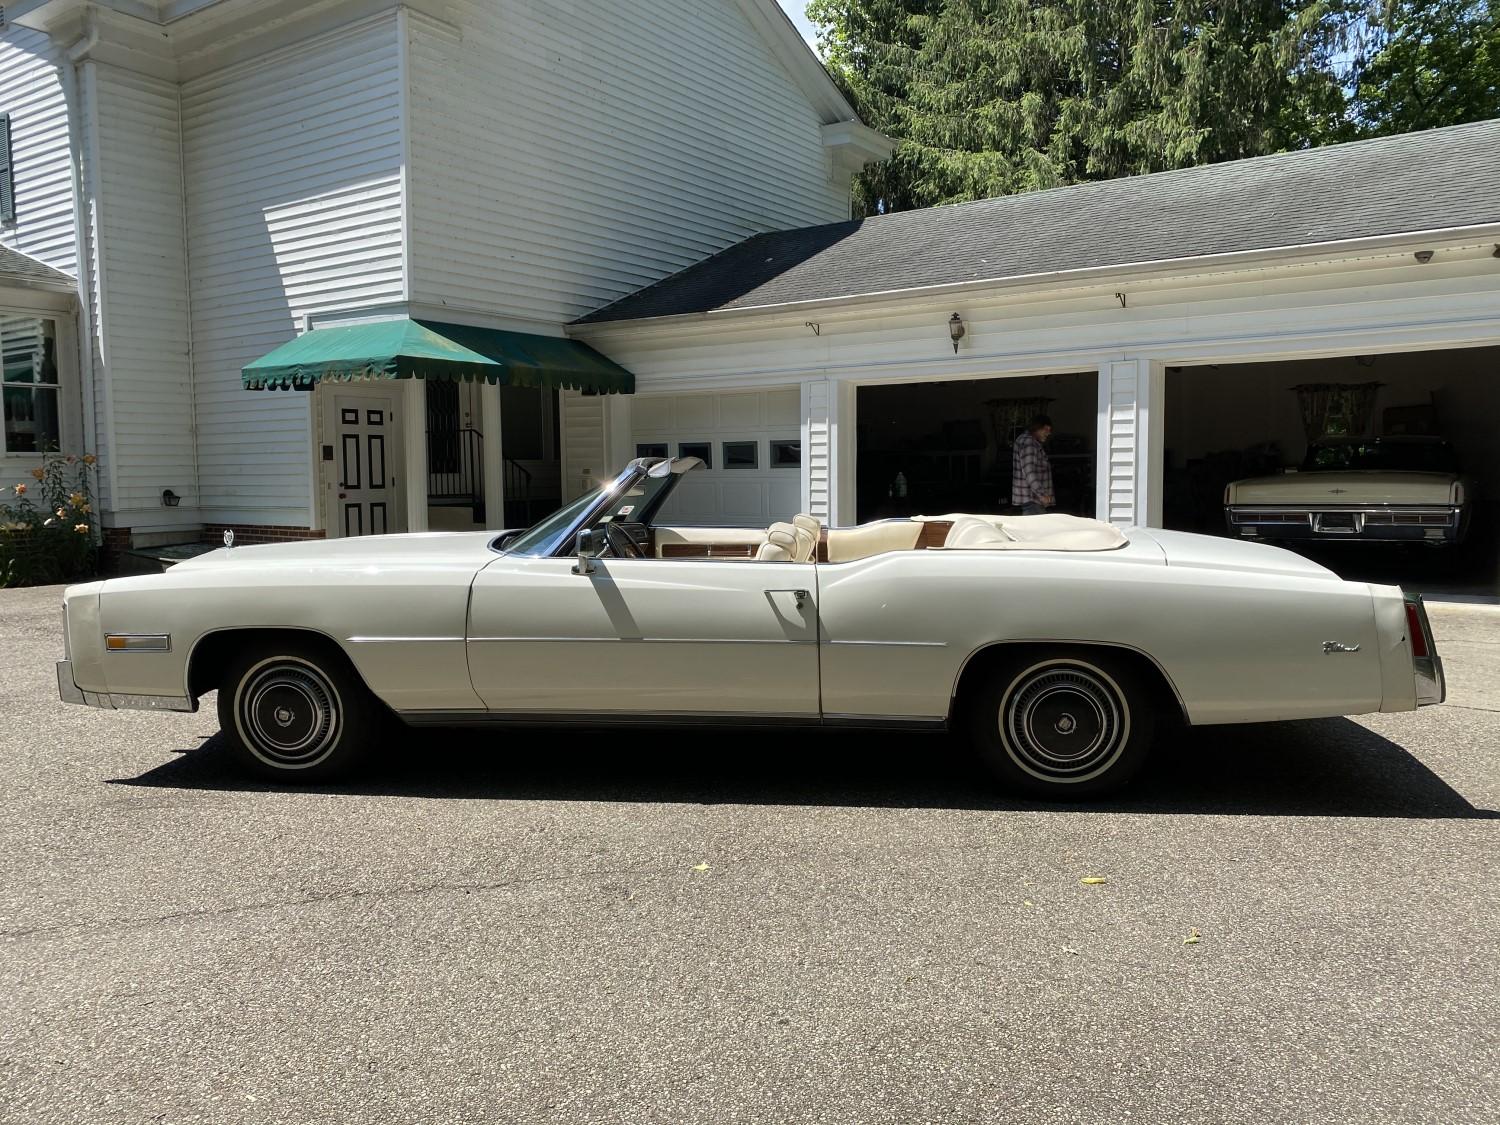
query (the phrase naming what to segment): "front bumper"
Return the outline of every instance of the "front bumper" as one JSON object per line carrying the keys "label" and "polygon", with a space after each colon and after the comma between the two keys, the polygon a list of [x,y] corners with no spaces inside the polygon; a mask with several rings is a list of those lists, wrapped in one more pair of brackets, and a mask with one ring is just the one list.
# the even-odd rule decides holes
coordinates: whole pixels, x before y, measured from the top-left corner
{"label": "front bumper", "polygon": [[92,692],[79,688],[74,680],[72,660],[63,660],[56,663],[59,698],[64,702],[104,709],[127,709],[161,711],[197,712],[197,702],[186,697],[143,695],[128,695]]}
{"label": "front bumper", "polygon": [[1422,505],[1357,507],[1255,506],[1234,505],[1224,508],[1228,533],[1235,538],[1251,539],[1453,544],[1460,543],[1467,528],[1464,507],[1455,505]]}

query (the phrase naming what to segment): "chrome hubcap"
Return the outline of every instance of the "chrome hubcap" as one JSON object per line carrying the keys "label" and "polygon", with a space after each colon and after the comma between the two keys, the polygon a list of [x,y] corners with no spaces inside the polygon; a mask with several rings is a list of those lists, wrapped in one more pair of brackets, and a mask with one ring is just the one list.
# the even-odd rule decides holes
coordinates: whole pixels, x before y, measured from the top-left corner
{"label": "chrome hubcap", "polygon": [[336,744],[340,728],[339,701],[336,690],[320,670],[310,664],[289,657],[271,659],[253,668],[241,682],[236,701],[236,720],[246,744],[260,760],[282,769],[304,769],[326,758]]}
{"label": "chrome hubcap", "polygon": [[1035,778],[1056,783],[1077,783],[1098,776],[1112,765],[1122,752],[1129,736],[1129,712],[1120,689],[1105,673],[1088,665],[1057,661],[1031,667],[1017,677],[1005,694],[998,717],[1003,746],[1016,765]]}

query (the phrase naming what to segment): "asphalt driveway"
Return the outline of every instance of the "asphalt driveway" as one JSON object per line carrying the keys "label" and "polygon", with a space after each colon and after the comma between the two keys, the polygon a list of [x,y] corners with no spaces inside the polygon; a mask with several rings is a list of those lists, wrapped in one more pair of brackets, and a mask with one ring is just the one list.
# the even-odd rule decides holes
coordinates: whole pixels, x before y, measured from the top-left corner
{"label": "asphalt driveway", "polygon": [[1500,608],[1434,605],[1431,613],[1450,676],[1450,704],[1410,715],[1193,731],[1165,749],[1125,799],[1092,807],[1045,806],[996,796],[946,736],[417,732],[358,784],[300,792],[246,783],[227,768],[211,716],[96,712],[55,701],[59,591],[0,591],[0,1120],[7,1122],[834,1122],[1496,1122],[1500,1107]]}

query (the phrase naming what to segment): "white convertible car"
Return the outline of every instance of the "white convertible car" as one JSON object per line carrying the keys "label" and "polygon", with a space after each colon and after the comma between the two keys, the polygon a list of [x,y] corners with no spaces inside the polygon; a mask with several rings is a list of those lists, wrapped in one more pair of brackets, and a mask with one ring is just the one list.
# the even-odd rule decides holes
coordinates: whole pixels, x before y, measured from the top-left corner
{"label": "white convertible car", "polygon": [[287,779],[321,779],[351,766],[389,712],[410,724],[638,723],[963,728],[999,779],[1029,793],[1075,797],[1113,790],[1138,771],[1159,723],[1221,724],[1408,710],[1443,700],[1443,674],[1421,602],[1394,587],[1351,582],[1280,548],[1053,515],[1020,517],[949,514],[825,530],[806,515],[764,531],[664,526],[653,518],[694,459],[643,459],[526,532],[399,535],[216,550],[164,574],[78,584],[65,592],[65,659],[56,667],[62,699],[95,707],[192,710],[215,689],[223,734],[247,767]]}

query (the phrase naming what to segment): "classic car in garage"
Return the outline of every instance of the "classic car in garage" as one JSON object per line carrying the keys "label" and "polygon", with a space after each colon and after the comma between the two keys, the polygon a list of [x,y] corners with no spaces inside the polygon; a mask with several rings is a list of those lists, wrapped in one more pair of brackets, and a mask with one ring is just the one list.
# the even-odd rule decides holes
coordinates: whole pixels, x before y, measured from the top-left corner
{"label": "classic car in garage", "polygon": [[1445,545],[1461,544],[1468,533],[1474,495],[1473,481],[1460,475],[1456,453],[1446,440],[1428,436],[1393,436],[1367,439],[1330,438],[1311,443],[1299,470],[1232,482],[1225,488],[1224,503],[1229,534],[1239,537],[1276,540],[1334,540]]}
{"label": "classic car in garage", "polygon": [[1280,548],[1063,516],[928,515],[827,530],[805,514],[763,530],[663,526],[654,517],[696,458],[637,458],[610,484],[582,496],[525,532],[403,535],[220,549],[160,574],[74,585],[65,593],[65,658],[56,669],[62,699],[95,707],[194,710],[214,690],[224,737],[245,766],[283,779],[320,780],[354,765],[390,714],[409,724],[620,723],[962,729],[1001,782],[1034,794],[1082,798],[1115,789],[1135,775],[1163,723],[1220,724],[1406,710],[1443,700],[1443,676],[1421,601],[1397,588],[1347,581]]}

